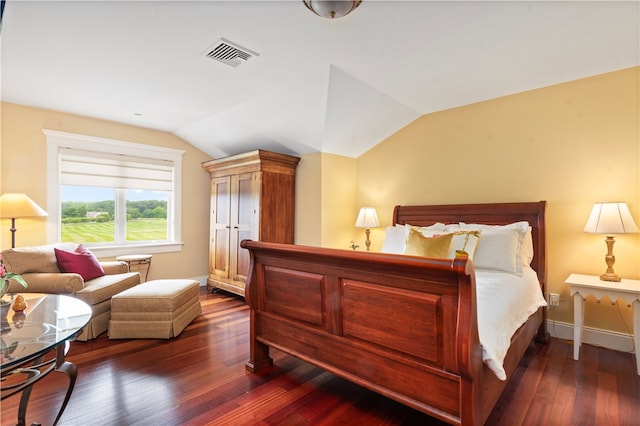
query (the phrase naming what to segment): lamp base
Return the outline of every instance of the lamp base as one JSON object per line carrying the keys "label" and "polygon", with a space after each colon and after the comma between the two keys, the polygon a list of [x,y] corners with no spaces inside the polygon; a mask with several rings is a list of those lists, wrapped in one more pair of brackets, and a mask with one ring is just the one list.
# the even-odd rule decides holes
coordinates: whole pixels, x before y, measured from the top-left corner
{"label": "lamp base", "polygon": [[606,273],[600,276],[600,279],[604,281],[615,282],[620,282],[622,278],[614,273],[606,272]]}
{"label": "lamp base", "polygon": [[366,248],[366,251],[370,251],[370,243],[371,245],[370,236],[370,229],[368,228],[365,229],[366,239],[365,244]]}
{"label": "lamp base", "polygon": [[615,261],[615,257],[613,254],[613,247],[615,240],[613,236],[607,236],[605,240],[607,247],[607,253],[605,257],[605,261],[607,265],[607,269],[605,273],[599,277],[602,281],[616,282],[620,282],[622,278],[615,274],[613,267]]}

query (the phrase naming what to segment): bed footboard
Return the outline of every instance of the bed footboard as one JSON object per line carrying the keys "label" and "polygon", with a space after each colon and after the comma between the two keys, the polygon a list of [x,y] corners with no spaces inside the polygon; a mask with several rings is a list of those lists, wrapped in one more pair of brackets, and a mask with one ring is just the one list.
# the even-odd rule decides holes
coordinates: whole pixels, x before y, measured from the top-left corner
{"label": "bed footboard", "polygon": [[254,372],[272,364],[268,347],[274,347],[388,397],[452,424],[475,424],[486,418],[475,382],[483,374],[482,352],[478,336],[475,306],[475,281],[472,263],[464,259],[446,260],[258,242],[246,240],[240,245],[250,251],[251,260],[245,298],[250,308],[250,357],[246,369]]}

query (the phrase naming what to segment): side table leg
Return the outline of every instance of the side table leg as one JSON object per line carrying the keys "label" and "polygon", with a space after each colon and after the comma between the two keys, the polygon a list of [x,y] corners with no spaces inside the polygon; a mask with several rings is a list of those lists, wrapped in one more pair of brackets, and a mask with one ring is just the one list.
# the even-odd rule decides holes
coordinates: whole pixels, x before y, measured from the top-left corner
{"label": "side table leg", "polygon": [[636,299],[633,303],[633,326],[632,330],[633,334],[634,344],[636,363],[636,372],[640,377],[640,301]]}
{"label": "side table leg", "polygon": [[574,360],[579,360],[579,353],[581,345],[582,335],[582,330],[584,315],[584,301],[581,295],[577,291],[574,295],[574,357],[573,355]]}

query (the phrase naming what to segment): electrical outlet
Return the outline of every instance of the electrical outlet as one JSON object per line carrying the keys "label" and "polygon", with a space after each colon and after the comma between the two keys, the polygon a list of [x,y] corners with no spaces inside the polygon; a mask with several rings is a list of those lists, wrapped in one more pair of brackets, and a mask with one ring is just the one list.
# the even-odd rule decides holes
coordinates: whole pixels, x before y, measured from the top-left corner
{"label": "electrical outlet", "polygon": [[549,293],[548,296],[549,301],[548,299],[549,306],[559,306],[560,302],[559,294],[553,293]]}

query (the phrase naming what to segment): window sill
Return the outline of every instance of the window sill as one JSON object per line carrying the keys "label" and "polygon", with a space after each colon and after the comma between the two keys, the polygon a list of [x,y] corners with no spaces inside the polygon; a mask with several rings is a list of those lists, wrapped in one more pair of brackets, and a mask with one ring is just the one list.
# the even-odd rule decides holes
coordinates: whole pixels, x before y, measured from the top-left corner
{"label": "window sill", "polygon": [[143,244],[139,244],[115,246],[97,246],[93,247],[89,246],[87,247],[99,258],[110,257],[114,257],[122,255],[141,254],[149,254],[164,253],[177,252],[181,251],[184,244],[182,241],[178,243],[163,243]]}

